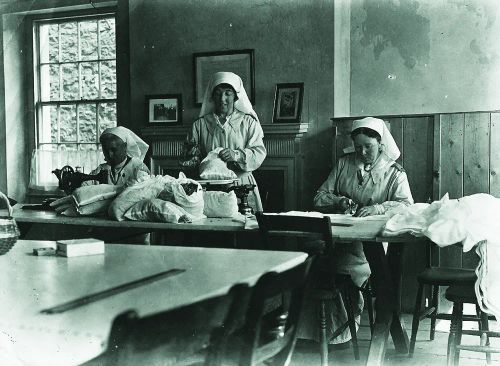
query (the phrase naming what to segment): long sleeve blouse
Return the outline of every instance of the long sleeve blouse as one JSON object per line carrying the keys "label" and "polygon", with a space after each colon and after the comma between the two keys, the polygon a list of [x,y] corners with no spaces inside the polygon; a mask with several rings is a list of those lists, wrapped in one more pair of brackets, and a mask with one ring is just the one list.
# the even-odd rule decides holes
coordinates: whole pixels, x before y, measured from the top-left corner
{"label": "long sleeve blouse", "polygon": [[329,212],[333,206],[338,204],[341,199],[345,197],[351,199],[360,206],[376,205],[378,215],[399,207],[414,204],[406,173],[402,167],[382,153],[369,172],[364,171],[362,162],[357,158],[355,153],[350,153],[340,158],[332,170],[327,179],[319,188],[314,198],[315,209],[324,212]]}
{"label": "long sleeve blouse", "polygon": [[239,169],[244,172],[251,172],[259,168],[264,160],[267,153],[263,141],[263,131],[259,122],[251,115],[236,110],[229,116],[229,120],[223,125],[218,122],[214,114],[208,114],[197,119],[193,124],[191,136],[199,146],[202,154],[202,160],[209,152],[218,147],[229,148],[237,151],[236,164]]}

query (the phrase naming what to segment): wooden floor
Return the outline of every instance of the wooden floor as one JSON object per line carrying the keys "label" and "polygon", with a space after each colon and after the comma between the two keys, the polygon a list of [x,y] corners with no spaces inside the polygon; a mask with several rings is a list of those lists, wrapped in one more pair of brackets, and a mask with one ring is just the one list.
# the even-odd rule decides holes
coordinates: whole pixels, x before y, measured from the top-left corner
{"label": "wooden floor", "polygon": [[[404,365],[411,366],[445,366],[448,335],[450,321],[438,320],[435,339],[431,342],[429,338],[430,320],[426,319],[420,323],[414,355],[412,359],[405,354],[397,354],[391,341],[389,341],[384,366]],[[353,354],[352,347],[343,350],[331,349],[329,353],[329,365],[342,365],[352,366],[365,365],[369,344],[370,334],[366,314],[363,314],[361,325],[358,333],[361,356],[360,360],[356,361]],[[320,365],[319,347],[316,343],[299,340],[291,362],[291,366]],[[486,365],[485,354],[461,351],[460,360],[460,366],[473,366]],[[463,336],[462,344],[479,344],[479,337],[473,336]],[[404,314],[403,318],[409,337],[411,334],[411,315]],[[492,354],[492,365],[500,365],[500,354]],[[477,329],[477,324],[473,322],[464,322],[464,329]],[[500,322],[490,321],[490,330],[500,330]],[[500,347],[500,338],[491,338],[492,346]]]}

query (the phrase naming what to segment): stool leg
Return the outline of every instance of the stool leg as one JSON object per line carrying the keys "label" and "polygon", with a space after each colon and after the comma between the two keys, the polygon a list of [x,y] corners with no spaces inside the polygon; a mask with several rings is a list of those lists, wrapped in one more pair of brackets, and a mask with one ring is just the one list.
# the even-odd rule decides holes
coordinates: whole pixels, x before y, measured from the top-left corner
{"label": "stool leg", "polygon": [[328,366],[328,347],[326,331],[326,317],[325,300],[320,300],[319,319],[320,317],[320,348],[321,362],[321,366]]}
{"label": "stool leg", "polygon": [[349,288],[345,288],[342,294],[343,299],[345,306],[348,320],[348,324],[350,331],[353,348],[355,360],[360,360],[358,341],[357,340],[356,327],[353,309],[353,302],[351,297],[351,293]]}
{"label": "stool leg", "polygon": [[[476,311],[480,319],[479,329],[481,332],[485,332],[489,331],[488,315],[480,309],[479,305],[476,305]],[[490,345],[489,338],[487,334],[488,333],[481,333],[480,345],[483,346],[488,346]],[[489,366],[491,363],[491,355],[490,353],[486,353],[486,362]]]}
{"label": "stool leg", "polygon": [[373,295],[371,287],[370,280],[368,280],[365,290],[366,291],[367,305],[368,315],[369,319],[370,333],[371,337],[373,337],[374,325],[375,324],[374,320],[373,299]]}
{"label": "stool leg", "polygon": [[434,307],[434,311],[429,315],[431,319],[430,334],[430,340],[434,340],[435,336],[436,321],[437,319],[436,317],[439,312],[439,301],[438,296],[439,286],[437,285],[433,285],[432,288],[432,295],[431,306]]}
{"label": "stool leg", "polygon": [[448,340],[447,359],[447,366],[458,366],[459,358],[459,350],[456,346],[460,344],[461,340],[462,332],[462,324],[463,304],[459,302],[453,303],[453,308],[451,321],[450,332]]}
{"label": "stool leg", "polygon": [[412,330],[410,343],[409,350],[409,355],[410,359],[413,356],[416,340],[419,325],[420,317],[420,310],[422,301],[423,289],[424,285],[421,283],[419,283],[415,304],[413,317],[412,324]]}

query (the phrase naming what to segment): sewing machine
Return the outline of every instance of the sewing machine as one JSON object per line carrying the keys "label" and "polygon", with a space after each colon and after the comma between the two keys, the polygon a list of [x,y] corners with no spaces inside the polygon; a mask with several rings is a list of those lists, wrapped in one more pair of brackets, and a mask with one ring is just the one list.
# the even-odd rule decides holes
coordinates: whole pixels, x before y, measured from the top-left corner
{"label": "sewing machine", "polygon": [[77,170],[75,171],[71,166],[67,165],[60,169],[56,169],[51,172],[55,174],[58,179],[59,183],[58,187],[62,190],[67,194],[71,194],[75,189],[81,186],[84,181],[94,180],[99,182],[100,184],[104,184],[108,183],[108,172],[104,170],[100,171],[99,174],[93,175],[83,173]]}

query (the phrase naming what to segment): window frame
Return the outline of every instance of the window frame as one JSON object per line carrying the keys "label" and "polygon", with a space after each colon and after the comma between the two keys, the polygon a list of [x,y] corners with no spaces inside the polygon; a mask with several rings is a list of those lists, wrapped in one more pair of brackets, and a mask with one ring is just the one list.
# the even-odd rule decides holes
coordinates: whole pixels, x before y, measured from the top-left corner
{"label": "window frame", "polygon": [[[31,33],[29,48],[32,74],[30,79],[32,80],[31,85],[30,107],[32,111],[32,125],[30,137],[30,143],[35,150],[45,145],[58,145],[57,150],[62,150],[58,147],[66,144],[65,142],[58,141],[57,143],[41,143],[39,137],[39,125],[42,121],[41,113],[44,106],[50,106],[73,105],[76,107],[76,132],[78,135],[78,106],[83,104],[96,106],[96,114],[95,121],[97,129],[95,142],[79,142],[77,136],[77,141],[66,143],[73,144],[79,150],[81,145],[94,145],[98,151],[100,148],[98,137],[99,132],[98,117],[99,110],[98,106],[102,103],[114,103],[117,117],[118,115],[118,72],[115,68],[115,78],[116,98],[104,98],[71,100],[41,101],[41,66],[54,63],[42,63],[40,59],[39,41],[40,37],[39,30],[40,24],[59,23],[65,20],[92,20],[111,17],[115,18],[115,58],[104,58],[91,61],[114,61],[116,69],[118,66],[118,52],[117,48],[118,42],[116,38],[117,28],[117,11],[116,7],[105,7],[107,8],[92,9],[64,12],[57,12],[48,14],[32,15],[28,24],[31,29]],[[69,62],[79,64],[83,62],[88,62],[91,60],[78,60]],[[59,62],[56,64],[61,65],[68,62]],[[81,74],[79,70],[79,79],[81,78]]]}

